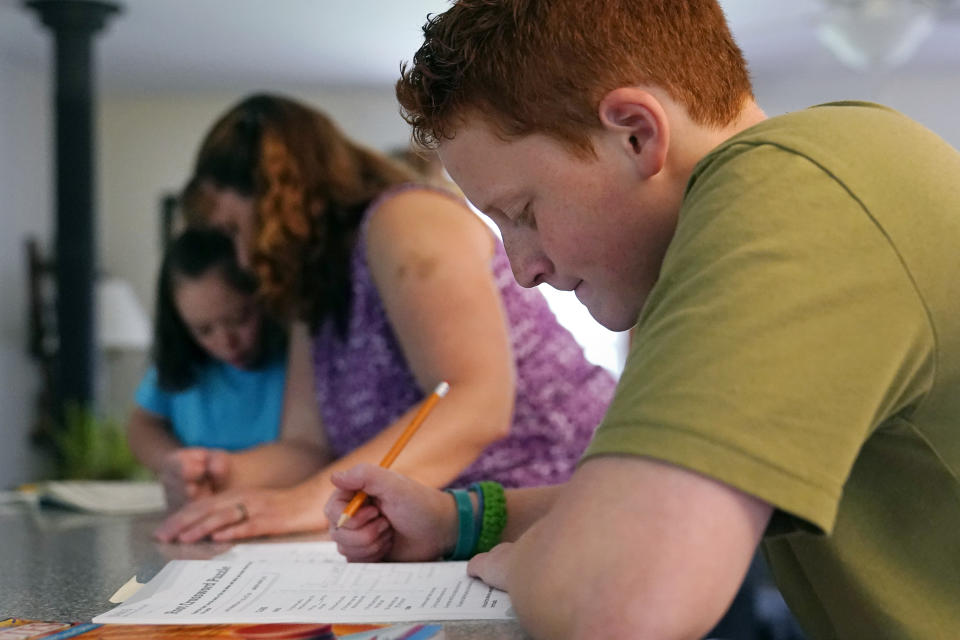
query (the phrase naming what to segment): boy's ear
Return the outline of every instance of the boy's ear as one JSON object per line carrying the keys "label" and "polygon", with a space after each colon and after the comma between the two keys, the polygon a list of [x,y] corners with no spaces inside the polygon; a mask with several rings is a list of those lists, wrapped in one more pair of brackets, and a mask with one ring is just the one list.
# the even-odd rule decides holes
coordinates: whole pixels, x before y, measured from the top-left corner
{"label": "boy's ear", "polygon": [[669,142],[669,124],[663,106],[651,93],[635,87],[621,87],[606,94],[598,106],[598,113],[602,126],[616,137],[623,150],[631,156],[642,179],[652,177],[661,171],[665,164]]}

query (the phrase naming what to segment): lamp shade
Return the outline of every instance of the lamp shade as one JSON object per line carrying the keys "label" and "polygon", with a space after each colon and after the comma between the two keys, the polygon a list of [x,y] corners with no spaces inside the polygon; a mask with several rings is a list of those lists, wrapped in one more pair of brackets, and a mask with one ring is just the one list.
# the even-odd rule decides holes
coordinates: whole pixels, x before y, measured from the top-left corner
{"label": "lamp shade", "polygon": [[98,347],[109,350],[145,350],[150,346],[152,330],[150,320],[138,300],[131,285],[126,281],[116,277],[106,276],[99,279],[96,286],[97,306],[97,329]]}
{"label": "lamp shade", "polygon": [[917,48],[930,34],[934,25],[936,9],[929,0],[831,0],[817,31],[819,41],[845,65],[860,71],[898,66],[910,58]]}

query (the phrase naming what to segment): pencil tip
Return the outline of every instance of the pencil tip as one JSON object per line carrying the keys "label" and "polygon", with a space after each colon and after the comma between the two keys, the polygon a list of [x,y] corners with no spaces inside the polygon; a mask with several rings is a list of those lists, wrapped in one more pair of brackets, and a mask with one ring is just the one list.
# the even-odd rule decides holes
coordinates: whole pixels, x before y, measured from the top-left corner
{"label": "pencil tip", "polygon": [[336,524],[335,528],[339,528],[348,520],[350,516],[346,513],[342,513],[339,518]]}

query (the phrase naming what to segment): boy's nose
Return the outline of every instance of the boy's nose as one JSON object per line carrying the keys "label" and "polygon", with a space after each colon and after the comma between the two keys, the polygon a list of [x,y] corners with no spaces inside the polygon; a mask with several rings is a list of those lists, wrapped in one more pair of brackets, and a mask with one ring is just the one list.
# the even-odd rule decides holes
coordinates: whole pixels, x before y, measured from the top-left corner
{"label": "boy's nose", "polygon": [[535,287],[544,282],[545,278],[544,270],[537,265],[532,263],[528,263],[518,268],[514,268],[514,276],[519,285],[526,288]]}
{"label": "boy's nose", "polygon": [[522,286],[528,288],[534,287],[546,281],[553,271],[553,265],[544,253],[534,243],[519,241],[509,241],[504,236],[504,244],[516,281]]}

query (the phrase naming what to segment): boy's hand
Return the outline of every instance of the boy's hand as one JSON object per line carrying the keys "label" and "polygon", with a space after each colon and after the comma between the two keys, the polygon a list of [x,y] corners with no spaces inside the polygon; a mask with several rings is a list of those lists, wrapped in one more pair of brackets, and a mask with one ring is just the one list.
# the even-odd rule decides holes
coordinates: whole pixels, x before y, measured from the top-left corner
{"label": "boy's hand", "polygon": [[486,553],[481,553],[473,557],[469,562],[467,568],[468,575],[478,578],[490,586],[507,591],[507,580],[514,551],[515,545],[509,542],[499,544]]}
{"label": "boy's hand", "polygon": [[348,470],[335,473],[330,477],[337,489],[325,506],[325,513],[330,522],[335,523],[356,492],[361,489],[370,496],[367,503],[339,528],[332,530],[331,535],[341,553],[351,562],[398,561],[431,561],[449,553],[455,547],[457,532],[457,515],[453,497],[439,490],[428,487],[395,472],[370,464],[361,464]]}

